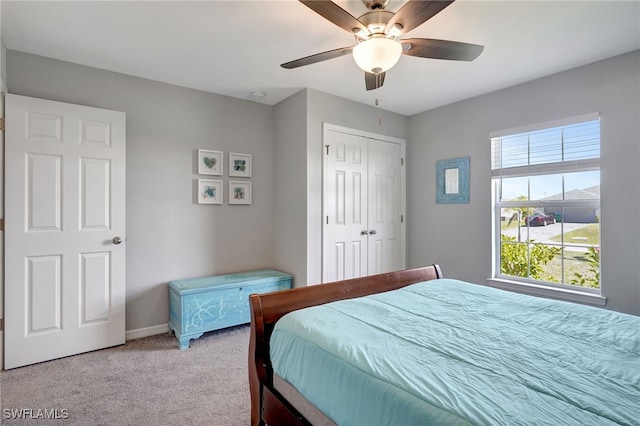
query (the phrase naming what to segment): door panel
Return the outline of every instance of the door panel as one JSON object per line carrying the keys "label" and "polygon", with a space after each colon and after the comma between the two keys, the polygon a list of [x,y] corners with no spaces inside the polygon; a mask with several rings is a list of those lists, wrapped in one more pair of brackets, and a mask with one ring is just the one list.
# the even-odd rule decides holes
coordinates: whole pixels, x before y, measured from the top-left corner
{"label": "door panel", "polygon": [[5,227],[6,261],[5,276],[5,369],[125,343],[124,311],[125,293],[125,246],[111,243],[115,236],[125,237],[125,117],[123,113],[14,95],[6,95],[7,120],[5,173],[7,177]]}
{"label": "door panel", "polygon": [[111,315],[110,286],[110,264],[111,257],[109,252],[101,252],[97,253],[80,253],[81,261],[80,284],[82,315],[80,325],[86,325],[98,321],[108,321]]}
{"label": "door panel", "polygon": [[61,198],[62,172],[62,157],[55,155],[43,155],[26,153],[27,170],[25,183],[27,196],[24,221],[27,225],[27,232],[32,233],[46,231],[61,231],[62,202]]}
{"label": "door panel", "polygon": [[110,227],[110,214],[111,208],[109,195],[111,194],[110,186],[111,182],[110,175],[111,165],[111,161],[106,159],[81,158],[80,202],[81,208],[81,230],[108,230]]}
{"label": "door panel", "polygon": [[26,315],[29,319],[27,327],[27,336],[43,332],[60,331],[62,322],[61,311],[62,302],[61,297],[62,292],[61,285],[61,255],[51,256],[34,256],[26,258],[27,266],[27,310]]}

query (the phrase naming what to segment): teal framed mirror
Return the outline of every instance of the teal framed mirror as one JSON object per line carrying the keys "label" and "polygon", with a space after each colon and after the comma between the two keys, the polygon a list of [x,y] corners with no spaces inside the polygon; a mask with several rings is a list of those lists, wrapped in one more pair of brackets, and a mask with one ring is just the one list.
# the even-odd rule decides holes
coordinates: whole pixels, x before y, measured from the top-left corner
{"label": "teal framed mirror", "polygon": [[436,203],[441,204],[469,203],[469,193],[470,187],[469,182],[470,160],[469,156],[459,158],[436,161]]}

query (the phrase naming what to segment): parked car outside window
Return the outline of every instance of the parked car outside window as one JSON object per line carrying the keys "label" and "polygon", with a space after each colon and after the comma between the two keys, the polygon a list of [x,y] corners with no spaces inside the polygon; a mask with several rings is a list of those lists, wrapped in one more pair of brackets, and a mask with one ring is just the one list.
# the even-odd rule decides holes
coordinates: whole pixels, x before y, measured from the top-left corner
{"label": "parked car outside window", "polygon": [[539,211],[535,211],[534,213],[524,218],[526,224],[530,226],[545,226],[548,224],[555,224],[556,220],[555,215],[548,215],[544,213]]}

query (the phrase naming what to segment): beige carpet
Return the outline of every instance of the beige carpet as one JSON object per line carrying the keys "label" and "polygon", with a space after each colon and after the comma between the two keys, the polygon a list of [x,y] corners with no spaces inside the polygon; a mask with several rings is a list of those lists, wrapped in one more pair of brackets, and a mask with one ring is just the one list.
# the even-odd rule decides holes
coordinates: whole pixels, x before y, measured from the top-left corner
{"label": "beige carpet", "polygon": [[[247,358],[249,327],[245,325],[224,330],[207,333],[199,339],[191,341],[190,349],[179,351],[176,337],[165,334],[128,341],[125,345],[6,371],[0,374],[0,394],[1,398],[0,423],[4,425],[217,425],[223,426],[244,425],[250,424],[250,403],[247,374]],[[19,413],[26,414],[29,419],[9,419]],[[41,417],[57,415],[59,420],[46,420]]]}

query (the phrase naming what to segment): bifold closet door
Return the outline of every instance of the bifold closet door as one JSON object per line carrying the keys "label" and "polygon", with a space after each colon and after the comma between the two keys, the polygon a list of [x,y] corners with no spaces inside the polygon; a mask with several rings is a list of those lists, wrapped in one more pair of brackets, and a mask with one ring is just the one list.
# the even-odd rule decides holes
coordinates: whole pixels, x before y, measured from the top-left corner
{"label": "bifold closet door", "polygon": [[404,265],[404,250],[403,213],[404,205],[403,148],[401,144],[379,140],[355,134],[330,129],[325,132],[325,158],[323,186],[323,282],[328,282],[402,269]]}
{"label": "bifold closet door", "polygon": [[367,201],[368,192],[367,187],[367,139],[363,137],[329,130],[327,144],[324,185],[324,202],[325,222],[323,228],[323,282],[359,277],[367,274],[367,249],[368,239],[367,216],[368,212]]}
{"label": "bifold closet door", "polygon": [[403,163],[401,145],[372,139],[368,140],[368,217],[367,221],[369,233],[367,242],[368,247],[367,274],[370,275],[388,272],[402,269],[404,265],[404,257],[402,232],[403,212],[403,184],[402,171]]}

